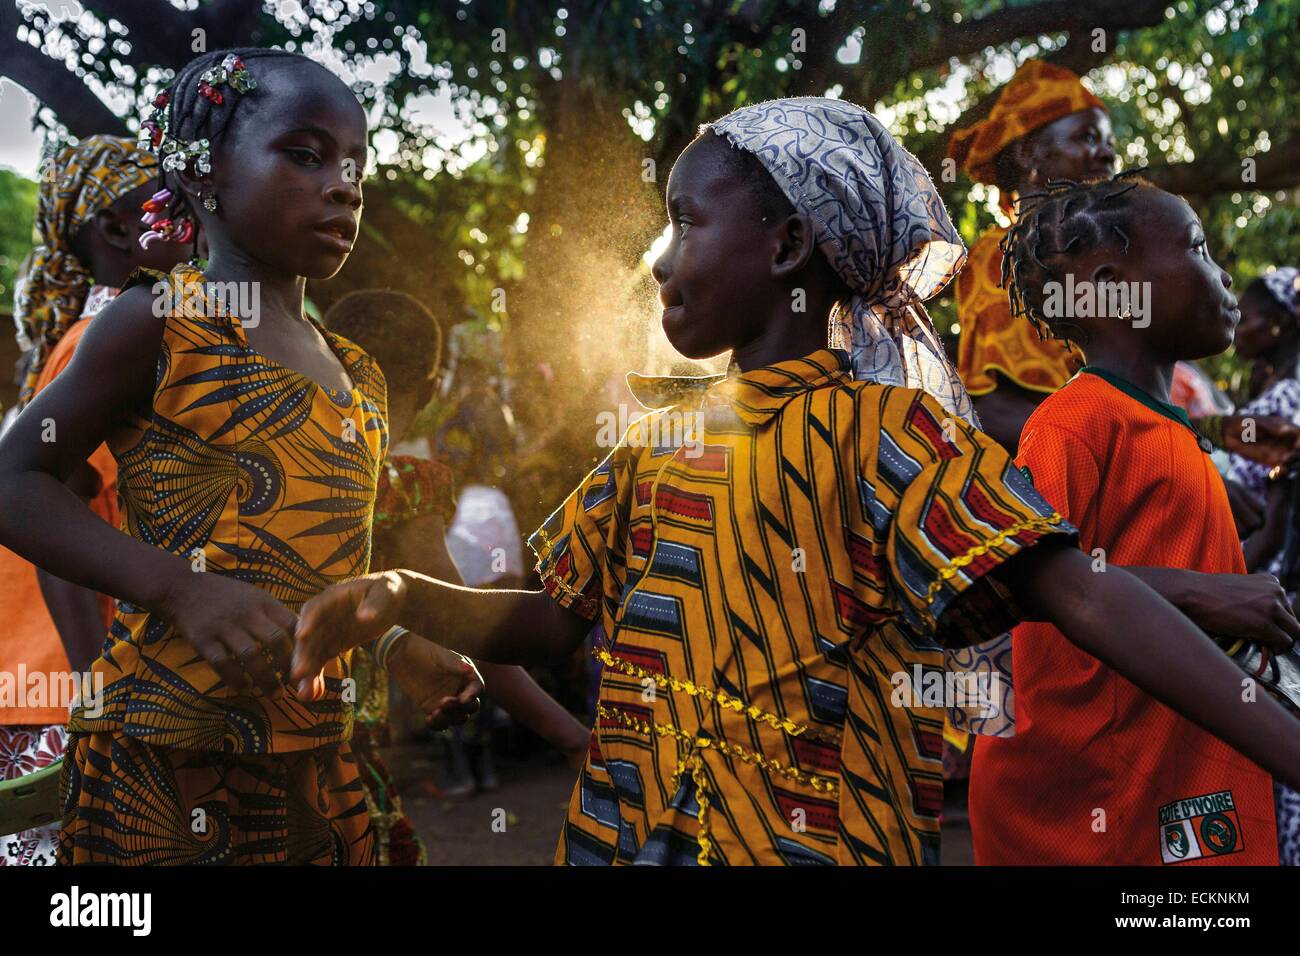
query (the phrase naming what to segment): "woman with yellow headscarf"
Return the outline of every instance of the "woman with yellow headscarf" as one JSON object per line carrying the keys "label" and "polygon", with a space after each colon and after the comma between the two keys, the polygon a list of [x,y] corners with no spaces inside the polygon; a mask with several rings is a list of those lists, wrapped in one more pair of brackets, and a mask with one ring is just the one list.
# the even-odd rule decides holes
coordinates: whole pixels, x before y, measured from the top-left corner
{"label": "woman with yellow headscarf", "polygon": [[[27,355],[20,395],[21,408],[69,363],[85,326],[139,265],[168,270],[189,250],[178,243],[162,242],[143,250],[140,204],[150,197],[157,174],[156,160],[131,139],[94,135],[61,150],[43,167],[35,228],[38,240],[16,294],[14,314],[18,338]],[[0,604],[5,610],[0,672],[45,675],[49,687],[58,686],[57,675],[83,671],[97,654],[112,616],[111,600],[44,574],[14,553],[0,546]],[[17,706],[0,706],[0,785],[37,786],[37,797],[11,802],[0,797],[0,865],[52,865],[57,848],[58,825],[32,825],[58,815],[55,766],[63,753],[68,712],[65,701],[24,696]],[[68,482],[106,522],[117,525],[116,463],[103,445]]]}
{"label": "woman with yellow headscarf", "polygon": [[[1103,102],[1085,88],[1077,75],[1067,69],[1036,59],[1025,62],[1002,91],[987,119],[953,133],[948,154],[978,182],[998,187],[1003,208],[1014,218],[1018,199],[1057,179],[1084,180],[1112,175],[1116,162],[1109,115]],[[971,248],[967,266],[955,281],[959,325],[958,370],[975,404],[983,429],[1014,453],[1024,421],[1047,395],[1063,385],[1083,362],[1080,355],[1057,340],[1043,340],[1029,324],[1012,318],[1006,291],[1001,286],[1001,254],[998,246],[1007,229],[994,227],[978,239]]]}
{"label": "woman with yellow headscarf", "polygon": [[14,314],[19,340],[31,342],[19,398],[20,408],[32,399],[39,376],[53,350],[68,329],[84,315],[92,289],[97,283],[107,290],[121,285],[133,269],[140,266],[156,268],[177,262],[185,250],[175,243],[157,243],[149,250],[142,249],[138,240],[145,229],[140,222],[140,204],[150,196],[149,184],[159,175],[155,158],[128,138],[96,134],[61,150],[42,167],[35,231],[39,240],[15,297]]}

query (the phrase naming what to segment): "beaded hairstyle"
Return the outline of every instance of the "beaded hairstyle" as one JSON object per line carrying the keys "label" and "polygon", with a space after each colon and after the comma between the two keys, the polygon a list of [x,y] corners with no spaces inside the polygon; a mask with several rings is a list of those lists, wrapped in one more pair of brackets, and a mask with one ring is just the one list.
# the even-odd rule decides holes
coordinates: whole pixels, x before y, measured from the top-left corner
{"label": "beaded hairstyle", "polygon": [[195,58],[179,70],[170,87],[154,97],[152,114],[140,126],[141,145],[158,155],[160,161],[159,190],[143,206],[143,222],[153,229],[140,238],[143,246],[159,240],[185,242],[194,237],[194,221],[185,214],[190,206],[179,184],[169,174],[185,169],[200,177],[211,171],[211,149],[227,131],[244,96],[258,89],[256,80],[248,69],[248,62],[270,59],[309,59],[280,49],[241,48],[213,51]]}
{"label": "beaded hairstyle", "polygon": [[1043,313],[1045,284],[1064,281],[1063,266],[1076,254],[1108,242],[1120,242],[1125,253],[1129,248],[1133,199],[1139,191],[1159,188],[1139,176],[1145,170],[1136,168],[1110,178],[1079,183],[1069,180],[1051,180],[1042,191],[1022,196],[1020,214],[1000,243],[1002,254],[1002,286],[1008,290],[1012,314],[1030,321],[1040,336],[1085,345],[1087,336],[1079,325],[1061,317],[1050,318]]}

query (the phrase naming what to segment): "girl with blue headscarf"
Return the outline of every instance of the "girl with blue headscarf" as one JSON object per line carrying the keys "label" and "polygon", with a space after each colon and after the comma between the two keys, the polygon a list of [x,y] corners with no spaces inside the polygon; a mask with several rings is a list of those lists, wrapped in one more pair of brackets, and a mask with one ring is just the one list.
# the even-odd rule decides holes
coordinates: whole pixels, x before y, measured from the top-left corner
{"label": "girl with blue headscarf", "polygon": [[[732,352],[731,368],[721,377],[635,380],[632,388],[652,407],[531,538],[543,591],[483,591],[461,588],[409,571],[384,572],[333,586],[303,607],[292,674],[304,691],[331,656],[402,623],[471,656],[506,663],[563,661],[595,630],[593,653],[603,666],[593,737],[561,833],[556,862],[575,864],[930,864],[939,862],[942,709],[956,690],[944,677],[943,649],[996,637],[1018,618],[1008,593],[1170,704],[1215,724],[1244,751],[1300,781],[1300,741],[1275,747],[1292,729],[1289,716],[1271,701],[1224,716],[1202,706],[1239,688],[1238,669],[1169,605],[1119,568],[1100,576],[1074,544],[1074,530],[1037,492],[997,443],[974,427],[970,403],[921,304],[944,286],[960,266],[965,250],[925,170],[866,109],[834,99],[807,98],[758,103],[714,122],[678,159],[666,187],[672,239],[654,266],[668,340],[689,359]],[[992,704],[996,688],[974,681],[958,691]],[[1132,622],[1121,640],[1110,623],[1122,607]],[[1164,662],[1176,658],[1192,665],[1171,676]]]}

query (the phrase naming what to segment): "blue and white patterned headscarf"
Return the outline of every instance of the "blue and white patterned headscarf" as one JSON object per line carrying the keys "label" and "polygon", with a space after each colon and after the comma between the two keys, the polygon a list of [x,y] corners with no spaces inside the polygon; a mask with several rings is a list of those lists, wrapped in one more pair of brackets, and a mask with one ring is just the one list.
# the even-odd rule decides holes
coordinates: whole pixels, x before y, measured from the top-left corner
{"label": "blue and white patterned headscarf", "polygon": [[1269,293],[1293,316],[1300,316],[1300,271],[1293,267],[1279,267],[1263,276],[1262,280]]}
{"label": "blue and white patterned headscarf", "polygon": [[707,126],[732,145],[755,154],[797,210],[815,221],[819,247],[854,294],[850,308],[832,315],[828,345],[850,350],[855,378],[922,389],[936,398],[949,412],[977,425],[969,396],[944,350],[922,302],[940,292],[965,263],[966,249],[925,169],[866,109],[840,100],[808,97],[774,100],[738,110]]}

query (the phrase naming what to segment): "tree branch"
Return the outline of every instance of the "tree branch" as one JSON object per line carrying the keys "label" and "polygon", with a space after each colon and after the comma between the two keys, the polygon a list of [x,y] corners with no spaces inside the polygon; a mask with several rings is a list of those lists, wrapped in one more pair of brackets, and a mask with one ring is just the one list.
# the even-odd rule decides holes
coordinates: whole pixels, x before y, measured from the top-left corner
{"label": "tree branch", "polygon": [[940,30],[938,41],[913,60],[913,69],[934,65],[1021,37],[1063,32],[1082,35],[1090,44],[1092,31],[1100,28],[1106,31],[1154,26],[1163,21],[1167,0],[1097,0],[1083,4],[1075,0],[1046,0],[1036,4],[1003,8],[971,21],[946,25]]}
{"label": "tree branch", "polygon": [[77,139],[98,133],[128,135],[127,126],[94,93],[88,86],[61,62],[53,59],[29,44],[17,40],[17,30],[22,20],[14,4],[0,1],[0,73],[22,86],[56,114],[59,120]]}
{"label": "tree branch", "polygon": [[193,29],[203,29],[208,51],[246,43],[261,13],[261,0],[212,0],[191,12],[178,9],[165,0],[85,0],[85,7],[102,19],[113,19],[126,26],[132,49],[123,59],[135,66],[150,65],[176,70],[194,58],[192,35]]}
{"label": "tree branch", "polygon": [[[1047,0],[1034,4],[1004,8],[969,22],[944,25],[938,29],[934,43],[917,47],[906,59],[907,72],[933,67],[1019,38],[1066,32],[1070,34],[1067,44],[1046,59],[1082,74],[1104,61],[1114,49],[1116,31],[1154,26],[1163,21],[1167,0],[1098,0],[1092,3],[1080,3],[1076,0]],[[873,104],[889,89],[897,77],[867,70],[856,92],[859,103]],[[889,46],[879,57],[864,49],[862,59],[863,63],[876,62],[883,58],[897,41],[895,37],[876,34],[878,43]],[[1102,51],[1093,51],[1093,30],[1105,30],[1106,40]],[[964,115],[957,122],[965,126],[981,117],[973,112],[969,119]],[[992,107],[990,102],[984,109],[985,114]],[[868,22],[868,38],[873,35]]]}
{"label": "tree branch", "polygon": [[1243,181],[1242,157],[1224,158],[1220,156],[1213,156],[1187,163],[1151,166],[1144,175],[1161,188],[1179,195],[1201,197],[1221,192],[1289,189],[1300,185],[1300,136],[1274,146],[1267,152],[1255,155],[1255,182]]}

